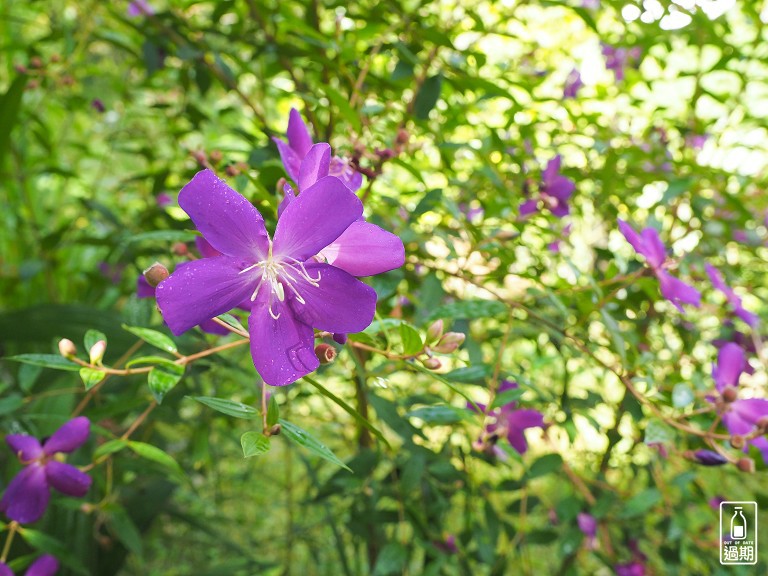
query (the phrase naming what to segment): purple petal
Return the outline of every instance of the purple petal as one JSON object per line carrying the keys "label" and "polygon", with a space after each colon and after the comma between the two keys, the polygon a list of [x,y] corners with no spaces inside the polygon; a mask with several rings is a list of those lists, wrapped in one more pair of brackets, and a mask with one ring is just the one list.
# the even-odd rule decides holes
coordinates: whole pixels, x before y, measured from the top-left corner
{"label": "purple petal", "polygon": [[596,534],[598,525],[597,521],[594,517],[589,514],[585,513],[579,513],[577,516],[577,523],[580,531],[584,534],[589,537],[594,537]]}
{"label": "purple petal", "polygon": [[289,119],[287,133],[287,137],[289,145],[302,160],[308,154],[313,144],[313,140],[310,134],[307,126],[304,122],[299,112],[293,107],[289,114]]}
{"label": "purple petal", "polygon": [[28,462],[39,458],[43,453],[42,448],[38,440],[34,437],[27,435],[7,435],[5,439],[11,450],[22,462]]}
{"label": "purple petal", "polygon": [[306,303],[302,304],[296,298],[290,301],[296,319],[317,329],[332,332],[354,333],[364,330],[371,322],[375,313],[377,295],[374,289],[342,270],[326,264],[314,263],[305,266],[308,276],[312,278],[320,278],[316,287],[299,276],[294,285]]}
{"label": "purple petal", "polygon": [[309,151],[301,162],[298,185],[300,193],[308,189],[322,178],[328,176],[329,172],[331,153],[331,148],[329,144],[325,143],[319,143],[312,146]]}
{"label": "purple petal", "polygon": [[141,275],[137,278],[136,289],[136,294],[137,298],[155,298],[155,288],[151,286],[143,275]]}
{"label": "purple petal", "polygon": [[330,163],[329,174],[340,179],[350,191],[355,192],[359,189],[362,184],[362,175],[354,169],[349,160],[349,159],[337,156],[333,156]]}
{"label": "purple petal", "polygon": [[287,206],[278,222],[274,237],[273,251],[276,256],[287,256],[303,261],[317,254],[324,248],[337,239],[346,229],[362,215],[363,207],[361,201],[335,177],[328,176],[321,179],[307,190],[301,192],[298,197]]}
{"label": "purple petal", "polygon": [[564,202],[570,197],[575,189],[575,185],[573,181],[566,177],[562,176],[556,176],[552,181],[547,184],[544,190],[544,193]]}
{"label": "purple petal", "polygon": [[269,239],[262,217],[256,208],[244,197],[230,187],[209,169],[198,172],[179,194],[179,205],[190,217],[198,229],[213,248],[226,255],[261,260],[268,254]]}
{"label": "purple petal", "polygon": [[251,337],[251,351],[255,367],[266,383],[273,386],[280,386],[289,384],[317,369],[320,362],[314,352],[314,333],[313,328],[294,319],[291,308],[284,302],[272,298],[272,293],[267,290],[260,290],[249,318],[249,330]]}
{"label": "purple petal", "polygon": [[92,481],[91,477],[73,466],[56,460],[51,460],[45,464],[45,472],[47,479],[49,485],[61,492],[69,496],[80,497],[84,496],[90,488]]}
{"label": "purple petal", "polygon": [[562,158],[560,154],[557,154],[556,156],[549,160],[542,174],[542,180],[546,187],[551,185],[558,176],[560,171]]}
{"label": "purple petal", "polygon": [[509,425],[519,429],[524,429],[536,427],[543,427],[544,423],[542,414],[536,410],[530,409],[521,409],[513,411],[509,415]]}
{"label": "purple petal", "polygon": [[656,273],[660,283],[661,293],[663,297],[673,303],[682,314],[684,311],[682,304],[690,304],[696,307],[700,307],[700,300],[701,296],[700,292],[691,286],[662,270],[657,270]]}
{"label": "purple petal", "polygon": [[258,283],[259,276],[254,272],[241,274],[251,263],[224,256],[193,261],[179,267],[157,287],[157,302],[164,319],[174,334],[179,335],[195,326],[231,310],[249,298]]}
{"label": "purple petal", "polygon": [[527,442],[523,430],[515,428],[508,429],[507,438],[510,445],[520,454],[524,454],[527,450]]}
{"label": "purple petal", "polygon": [[555,217],[562,218],[566,216],[570,213],[570,209],[568,204],[563,201],[558,201],[550,206],[550,211]]}
{"label": "purple petal", "polygon": [[333,242],[321,251],[320,255],[326,258],[328,263],[349,273],[354,276],[371,276],[392,270],[400,267],[404,264],[405,256],[404,246],[399,237],[375,225],[361,220],[354,222]]}
{"label": "purple petal", "polygon": [[750,443],[757,448],[761,452],[764,462],[768,463],[768,439],[763,436],[751,439]]}
{"label": "purple petal", "polygon": [[730,386],[734,387],[738,386],[738,382],[741,374],[744,370],[746,365],[746,359],[743,349],[735,343],[728,343],[721,348],[718,354],[718,359],[713,371],[713,377],[718,391],[722,392],[724,388]]}
{"label": "purple petal", "polygon": [[33,463],[23,469],[9,484],[0,502],[0,511],[4,512],[7,517],[22,524],[33,523],[42,517],[46,509],[50,496],[44,468],[40,463]]}
{"label": "purple petal", "polygon": [[209,334],[216,335],[227,335],[231,332],[229,330],[213,320],[214,319],[209,319],[199,324],[200,329],[205,332]]}
{"label": "purple petal", "polygon": [[644,241],[640,235],[625,221],[621,219],[618,219],[619,230],[625,238],[632,246],[638,254],[645,255],[645,246]]}
{"label": "purple petal", "polygon": [[499,385],[498,392],[500,394],[507,391],[519,388],[518,382],[506,380],[502,380]]}
{"label": "purple petal", "polygon": [[341,180],[352,192],[356,192],[362,186],[363,182],[363,175],[359,172],[353,169],[350,173],[345,173]]}
{"label": "purple petal", "polygon": [[61,452],[68,453],[74,451],[86,442],[90,433],[90,422],[87,417],[81,416],[73,419],[67,422],[58,429],[43,445],[43,452],[48,456]]}
{"label": "purple petal", "polygon": [[760,321],[758,316],[750,312],[743,308],[744,307],[740,305],[735,307],[734,311],[735,315],[741,319],[747,324],[753,328],[757,327]]}
{"label": "purple petal", "polygon": [[54,576],[59,569],[59,562],[54,556],[46,554],[42,556],[30,565],[25,574],[25,576]]}
{"label": "purple petal", "polygon": [[705,270],[710,279],[711,282],[716,289],[724,293],[729,292],[729,288],[725,283],[722,275],[715,267],[708,263],[705,266]]}
{"label": "purple petal", "polygon": [[658,268],[663,264],[666,258],[666,249],[660,238],[658,233],[655,229],[647,227],[643,229],[641,233],[644,249],[642,253],[646,258],[649,265],[653,268]]}
{"label": "purple petal", "polygon": [[341,345],[345,345],[348,339],[348,338],[347,334],[343,333],[334,333],[332,337],[335,342]]}
{"label": "purple petal", "polygon": [[11,569],[4,563],[0,562],[0,576],[14,576],[14,575]]}
{"label": "purple petal", "polygon": [[215,249],[206,239],[201,236],[197,236],[195,239],[195,244],[196,248],[202,257],[207,258],[214,257],[223,255],[222,253]]}
{"label": "purple petal", "polygon": [[538,211],[538,199],[531,199],[522,203],[519,208],[519,212],[520,216],[527,216]]}
{"label": "purple petal", "polygon": [[745,435],[751,433],[761,418],[768,415],[768,400],[762,399],[755,398],[749,399],[737,400],[731,403],[727,410],[723,415],[723,421],[725,426],[731,434]]}
{"label": "purple petal", "polygon": [[292,187],[286,182],[283,187],[284,197],[280,203],[278,207],[278,220],[282,215],[282,214],[287,207],[296,197],[296,195]]}
{"label": "purple petal", "polygon": [[272,139],[277,146],[284,167],[290,179],[297,183],[299,179],[300,169],[302,159],[290,146],[280,139],[273,137]]}

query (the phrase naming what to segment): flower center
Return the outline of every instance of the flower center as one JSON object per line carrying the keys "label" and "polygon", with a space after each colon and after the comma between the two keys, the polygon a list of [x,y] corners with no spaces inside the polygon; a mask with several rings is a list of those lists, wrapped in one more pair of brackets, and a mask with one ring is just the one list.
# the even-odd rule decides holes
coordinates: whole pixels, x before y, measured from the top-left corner
{"label": "flower center", "polygon": [[341,178],[351,179],[354,176],[355,172],[354,168],[352,167],[348,158],[343,158],[338,156],[334,156],[331,161],[329,171],[329,175]]}
{"label": "flower center", "polygon": [[280,302],[285,302],[285,286],[295,295],[296,301],[303,305],[307,303],[295,285],[301,280],[315,287],[319,287],[321,276],[319,270],[316,278],[312,277],[306,269],[304,263],[294,258],[286,256],[276,258],[273,254],[273,246],[270,240],[267,258],[247,267],[238,273],[242,274],[258,268],[261,272],[259,280],[250,298],[254,302],[262,286],[266,282],[270,289],[270,296],[268,310],[271,317],[275,320],[279,319],[280,313],[275,314],[272,309],[273,296]]}

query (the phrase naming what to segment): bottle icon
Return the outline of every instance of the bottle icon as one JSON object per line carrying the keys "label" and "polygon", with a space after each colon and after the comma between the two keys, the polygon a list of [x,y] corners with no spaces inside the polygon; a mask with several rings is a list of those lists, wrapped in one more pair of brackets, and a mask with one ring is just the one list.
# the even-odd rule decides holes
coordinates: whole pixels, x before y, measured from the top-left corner
{"label": "bottle icon", "polygon": [[742,507],[735,507],[735,511],[733,516],[731,519],[731,538],[735,540],[746,539],[747,535],[747,523],[742,511]]}

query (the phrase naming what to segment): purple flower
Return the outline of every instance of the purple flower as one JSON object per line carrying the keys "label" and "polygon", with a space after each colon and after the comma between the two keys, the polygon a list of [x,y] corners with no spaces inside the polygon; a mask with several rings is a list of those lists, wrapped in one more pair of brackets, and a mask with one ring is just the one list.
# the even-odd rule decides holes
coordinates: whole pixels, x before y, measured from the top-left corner
{"label": "purple flower", "polygon": [[637,561],[624,564],[620,564],[615,566],[616,576],[645,576],[646,572],[644,563]]}
{"label": "purple flower", "polygon": [[50,486],[69,496],[83,497],[91,486],[91,478],[76,468],[55,458],[56,453],[70,453],[86,442],[90,432],[90,421],[84,417],[77,417],[64,424],[49,438],[41,445],[36,438],[26,435],[6,435],[6,442],[22,463],[24,467],[9,484],[5,493],[0,501],[0,510],[9,518],[23,524],[35,522],[44,515],[50,496]]}
{"label": "purple flower", "polygon": [[104,262],[99,262],[98,267],[100,274],[113,284],[119,284],[121,280],[126,265],[121,263],[115,264]]}
{"label": "purple flower", "polygon": [[572,229],[572,225],[568,223],[563,229],[561,233],[561,237],[548,244],[547,246],[550,251],[557,253],[559,253],[563,242],[570,234]]}
{"label": "purple flower", "polygon": [[[279,153],[286,171],[292,180],[299,185],[299,190],[303,192],[300,180],[300,170],[304,159],[313,147],[313,140],[300,114],[296,109],[292,108],[290,112],[287,133],[287,143],[279,138],[272,138],[277,145]],[[356,171],[347,158],[335,156],[329,160],[328,175],[337,177],[353,192],[357,191],[362,185],[362,174]]]}
{"label": "purple flower", "polygon": [[96,98],[91,101],[91,107],[100,113],[104,113],[106,109],[104,104],[102,100],[97,98]]}
{"label": "purple flower", "polygon": [[155,199],[158,207],[164,208],[172,204],[173,200],[169,194],[163,192],[157,195]]}
{"label": "purple flower", "polygon": [[444,540],[440,541],[433,541],[434,546],[443,552],[450,554],[456,554],[458,551],[455,536],[451,534],[447,536]]}
{"label": "purple flower", "polygon": [[597,521],[594,517],[587,513],[582,513],[577,514],[577,523],[580,531],[586,536],[593,539],[596,535],[598,526]]}
{"label": "purple flower", "polygon": [[568,200],[575,189],[575,185],[573,181],[560,174],[562,156],[558,154],[548,162],[542,174],[542,184],[540,189],[541,197],[554,215],[560,218],[568,215],[569,211]]}
{"label": "purple flower", "polygon": [[698,290],[671,275],[665,271],[666,250],[657,232],[652,228],[644,228],[640,235],[626,222],[619,218],[618,223],[621,232],[637,253],[645,257],[646,262],[658,279],[662,296],[673,304],[681,313],[685,312],[681,304],[690,304],[696,307],[700,306],[701,295]]}
{"label": "purple flower", "polygon": [[[492,420],[485,426],[484,432],[479,441],[475,443],[475,447],[481,450],[489,450],[500,456],[499,450],[494,450],[498,438],[505,437],[509,443],[518,453],[523,454],[527,451],[527,443],[524,432],[525,428],[544,427],[543,416],[540,412],[530,409],[517,409],[517,403],[513,401],[487,414]],[[518,388],[518,383],[504,380],[500,384],[498,394]],[[478,408],[484,412],[488,409],[485,404],[477,403]],[[474,410],[474,406],[468,404],[469,409]]]}
{"label": "purple flower", "polygon": [[608,44],[602,44],[602,53],[605,58],[605,66],[607,70],[612,70],[617,81],[622,81],[625,76],[625,70],[628,66],[635,67],[638,65],[642,52],[639,47],[634,47],[629,49],[622,47],[617,48]]}
{"label": "purple flower", "polygon": [[566,80],[563,91],[563,99],[573,99],[577,97],[579,89],[584,85],[579,71],[574,68],[569,74]]}
{"label": "purple flower", "polygon": [[759,322],[759,318],[754,314],[744,309],[741,298],[729,286],[725,284],[722,274],[710,264],[706,264],[705,269],[714,287],[725,295],[727,300],[731,305],[734,311],[735,315],[742,319],[746,323],[753,328],[757,326]]}
{"label": "purple flower", "polygon": [[692,133],[685,136],[685,144],[690,148],[697,151],[702,150],[706,142],[709,138],[709,135],[705,134],[700,134]]}
{"label": "purple flower", "polygon": [[[731,435],[747,436],[753,433],[761,420],[768,416],[768,400],[759,398],[741,399],[723,403],[722,414],[723,424]],[[728,388],[737,388],[741,374],[745,369],[747,363],[743,349],[734,343],[728,343],[719,350],[717,362],[713,367],[713,377],[716,389],[722,395]],[[764,459],[768,464],[768,440],[763,436],[759,436],[750,440],[750,443],[760,450]]]}
{"label": "purple flower", "polygon": [[141,16],[142,15],[146,16],[150,16],[155,13],[154,9],[147,0],[133,0],[129,5],[127,11],[127,15],[131,17]]}
{"label": "purple flower", "polygon": [[[54,576],[59,568],[59,563],[55,557],[46,554],[40,557],[30,565],[25,573],[25,576]],[[6,564],[0,562],[0,576],[14,576],[14,574]]]}
{"label": "purple flower", "polygon": [[[178,335],[203,321],[229,311],[245,300],[250,302],[249,328],[253,361],[264,381],[271,385],[286,385],[315,370],[320,365],[314,350],[314,328],[333,333],[359,332],[369,325],[375,312],[376,292],[339,266],[319,262],[316,255],[340,237],[362,214],[362,202],[337,178],[327,175],[330,162],[330,145],[322,143],[313,146],[299,168],[298,181],[301,194],[290,201],[279,216],[274,238],[270,239],[261,216],[254,206],[209,170],[200,171],[179,193],[179,203],[214,249],[223,255],[196,260],[180,267],[157,287],[157,301],[164,318],[173,333]],[[390,262],[361,265],[366,255],[343,261],[350,268],[382,269]],[[377,259],[380,237],[374,237],[368,259]]]}

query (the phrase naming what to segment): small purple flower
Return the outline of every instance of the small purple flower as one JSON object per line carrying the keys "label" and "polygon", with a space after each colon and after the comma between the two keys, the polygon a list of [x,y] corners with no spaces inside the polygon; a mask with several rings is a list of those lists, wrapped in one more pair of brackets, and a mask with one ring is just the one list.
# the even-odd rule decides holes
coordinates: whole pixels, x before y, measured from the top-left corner
{"label": "small purple flower", "polygon": [[[59,563],[55,557],[46,554],[41,556],[31,564],[25,572],[25,576],[54,576],[59,568]],[[6,564],[0,562],[0,576],[14,576],[14,574]]]}
{"label": "small purple flower", "polygon": [[718,466],[726,464],[728,461],[725,457],[718,453],[710,450],[700,449],[692,453],[693,459],[698,463],[705,466]]}
{"label": "small purple flower", "polygon": [[458,550],[455,536],[451,534],[447,536],[444,540],[440,541],[433,541],[434,546],[443,552],[449,554],[456,554]]}
{"label": "small purple flower", "polygon": [[577,97],[579,89],[584,85],[579,71],[574,68],[569,74],[566,80],[563,91],[563,99],[574,99]]}
{"label": "small purple flower", "polygon": [[172,197],[168,194],[163,192],[163,193],[158,194],[155,198],[156,203],[159,208],[165,208],[173,203]]}
{"label": "small purple flower", "polygon": [[700,306],[701,295],[698,290],[671,275],[665,270],[666,250],[658,234],[653,228],[647,227],[639,234],[626,222],[619,218],[618,223],[621,232],[637,253],[645,257],[647,263],[659,281],[662,296],[673,304],[681,313],[685,312],[681,304],[690,304],[696,307]]}
{"label": "small purple flower", "polygon": [[615,566],[616,576],[645,576],[646,572],[644,563],[638,561],[634,561],[629,563],[624,564],[620,564]]}
{"label": "small purple flower", "polygon": [[559,154],[547,162],[548,163],[542,174],[542,183],[540,189],[540,193],[545,205],[551,210],[552,214],[560,218],[569,214],[569,207],[567,202],[575,189],[575,185],[573,181],[566,177],[560,174],[561,163],[562,159]]}
{"label": "small purple flower", "polygon": [[602,53],[605,59],[605,66],[607,70],[612,70],[615,75],[616,81],[622,81],[625,76],[625,71],[627,67],[636,67],[639,63],[642,52],[639,47],[628,48],[620,47],[615,47],[604,43],[602,46]]}
{"label": "small purple flower", "polygon": [[589,538],[593,538],[596,536],[598,524],[596,519],[594,517],[587,513],[580,512],[577,516],[577,522],[579,529],[583,534]]}
{"label": "small purple flower", "polygon": [[[296,174],[301,193],[290,201],[279,216],[274,238],[270,238],[260,214],[251,203],[208,170],[201,171],[179,193],[179,203],[214,249],[223,255],[189,262],[175,271],[157,287],[157,301],[164,318],[173,333],[178,335],[208,319],[229,311],[245,300],[250,302],[249,328],[253,361],[264,381],[271,385],[287,385],[318,368],[319,362],[314,352],[314,328],[333,333],[359,332],[368,326],[373,318],[377,298],[374,290],[351,275],[342,266],[364,272],[386,268],[392,261],[363,263],[364,258],[377,259],[379,243],[391,241],[363,222],[371,246],[367,255],[347,259],[337,254],[333,265],[318,261],[317,254],[334,242],[362,216],[362,203],[338,178],[327,175],[330,163],[330,145],[322,143],[311,146]],[[352,231],[353,241],[362,244],[367,239]]]}
{"label": "small purple flower", "polygon": [[64,424],[49,438],[41,445],[36,438],[26,435],[6,435],[6,442],[24,466],[9,484],[5,493],[0,501],[0,510],[9,518],[23,524],[32,523],[41,518],[45,511],[50,497],[50,487],[70,496],[83,497],[91,486],[91,478],[80,470],[55,458],[56,453],[71,453],[87,441],[90,431],[90,421],[85,417],[77,417]]}
{"label": "small purple flower", "polygon": [[[748,399],[740,399],[724,403],[722,410],[722,422],[731,435],[747,436],[753,433],[761,420],[768,416],[768,400],[760,398],[752,398]],[[725,345],[719,350],[717,362],[713,367],[713,379],[715,383],[716,390],[722,394],[729,388],[737,388],[741,374],[745,369],[747,362],[743,349],[735,344],[731,343]],[[759,436],[748,441],[760,450],[764,459],[768,464],[768,440],[763,436]]]}
{"label": "small purple flower", "polygon": [[570,234],[572,229],[572,225],[568,223],[563,229],[560,237],[555,240],[547,245],[549,250],[555,253],[559,253],[563,242]]}
{"label": "small purple flower", "polygon": [[104,262],[100,262],[98,265],[98,269],[102,276],[108,280],[113,284],[117,285],[121,282],[123,273],[126,265],[121,263],[115,264]]}
{"label": "small purple flower", "polygon": [[705,134],[700,134],[692,133],[685,137],[685,145],[693,150],[698,151],[702,150],[704,146],[709,138],[709,135]]}
{"label": "small purple flower", "polygon": [[[290,112],[287,133],[287,143],[280,138],[272,138],[277,145],[279,153],[286,171],[292,180],[299,185],[299,191],[303,191],[300,182],[300,172],[303,161],[312,148],[313,140],[300,114],[296,109],[292,108]],[[357,191],[362,185],[362,174],[356,171],[347,158],[335,156],[329,160],[328,175],[337,177],[353,192]]]}
{"label": "small purple flower", "polygon": [[151,5],[147,0],[133,0],[129,5],[127,11],[127,15],[131,17],[143,16],[149,16],[154,15],[155,12],[153,7]]}
{"label": "small purple flower", "polygon": [[[513,401],[506,404],[500,408],[486,414],[492,419],[485,427],[483,435],[473,446],[482,451],[490,451],[500,456],[498,449],[494,451],[495,445],[499,438],[505,437],[509,443],[518,453],[523,454],[527,451],[527,443],[524,432],[527,428],[544,427],[543,415],[538,411],[531,409],[517,409],[517,402]],[[504,380],[500,384],[498,394],[518,388],[518,383]],[[484,412],[488,409],[485,404],[477,403],[478,408]],[[474,405],[468,404],[469,409],[474,410]]]}
{"label": "small purple flower", "polygon": [[97,98],[96,98],[91,101],[91,107],[95,110],[100,113],[104,113],[106,109],[104,104],[102,100]]}
{"label": "small purple flower", "polygon": [[731,305],[735,314],[751,327],[754,328],[759,324],[759,318],[754,314],[746,310],[743,306],[741,298],[726,284],[721,273],[710,264],[706,264],[705,269],[714,287],[725,295],[727,300]]}

